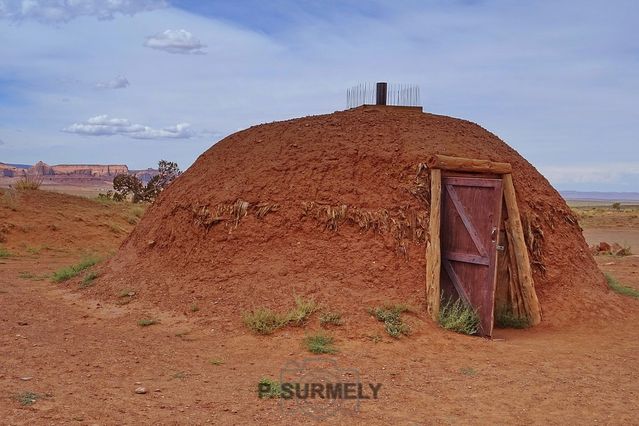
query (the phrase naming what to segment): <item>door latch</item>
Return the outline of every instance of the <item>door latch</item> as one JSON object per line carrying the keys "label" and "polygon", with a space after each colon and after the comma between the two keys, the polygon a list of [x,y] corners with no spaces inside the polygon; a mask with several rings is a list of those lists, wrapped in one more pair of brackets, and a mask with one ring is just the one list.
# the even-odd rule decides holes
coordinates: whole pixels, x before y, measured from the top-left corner
{"label": "door latch", "polygon": [[503,245],[497,245],[496,248],[497,251],[503,251],[505,250],[505,246]]}

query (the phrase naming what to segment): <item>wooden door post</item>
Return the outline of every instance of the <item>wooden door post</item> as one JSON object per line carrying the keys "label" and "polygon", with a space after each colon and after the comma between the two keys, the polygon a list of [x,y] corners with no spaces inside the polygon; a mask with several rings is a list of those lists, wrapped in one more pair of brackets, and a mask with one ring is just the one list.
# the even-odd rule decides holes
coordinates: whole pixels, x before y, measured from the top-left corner
{"label": "wooden door post", "polygon": [[517,269],[523,302],[531,326],[541,323],[541,310],[538,299],[535,292],[531,266],[525,241],[522,224],[520,218],[520,214],[517,203],[515,190],[513,184],[512,175],[509,173],[503,175],[503,185],[504,195],[508,216],[508,224],[512,230],[512,248],[516,257]]}
{"label": "wooden door post", "polygon": [[426,252],[426,290],[427,308],[430,315],[433,320],[438,321],[440,306],[440,284],[441,262],[440,233],[441,211],[441,170],[437,169],[431,169],[431,195],[430,212],[429,235]]}

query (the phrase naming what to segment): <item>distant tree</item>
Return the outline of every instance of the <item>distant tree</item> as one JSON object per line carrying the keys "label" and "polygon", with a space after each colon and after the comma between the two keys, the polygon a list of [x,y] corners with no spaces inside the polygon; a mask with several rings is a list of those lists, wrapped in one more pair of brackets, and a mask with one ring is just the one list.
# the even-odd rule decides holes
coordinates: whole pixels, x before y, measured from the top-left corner
{"label": "distant tree", "polygon": [[154,202],[158,195],[176,179],[181,173],[177,163],[161,160],[158,165],[158,174],[151,179],[146,185],[136,176],[127,174],[120,174],[115,177],[113,181],[113,193],[108,192],[106,196],[111,198],[116,201],[126,200],[130,195],[132,203],[147,202]]}
{"label": "distant tree", "polygon": [[612,208],[615,210],[620,210],[621,208],[621,204],[620,202],[616,202],[612,204]]}
{"label": "distant tree", "polygon": [[119,174],[113,179],[114,200],[119,201],[127,199],[130,193],[132,196],[132,202],[136,203],[142,201],[142,196],[144,188],[143,184],[136,176],[127,174]]}
{"label": "distant tree", "polygon": [[152,201],[181,174],[181,172],[177,164],[178,163],[161,160],[158,164],[158,174],[151,179],[144,188],[144,201]]}

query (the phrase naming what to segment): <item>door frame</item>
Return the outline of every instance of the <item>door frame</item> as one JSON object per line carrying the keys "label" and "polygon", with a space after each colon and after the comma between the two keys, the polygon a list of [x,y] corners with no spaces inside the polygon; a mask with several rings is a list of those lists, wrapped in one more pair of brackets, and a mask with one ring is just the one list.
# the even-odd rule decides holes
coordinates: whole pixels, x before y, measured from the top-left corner
{"label": "door frame", "polygon": [[501,176],[504,200],[512,232],[513,242],[512,249],[515,253],[517,269],[517,277],[516,282],[525,300],[526,313],[530,325],[537,325],[541,320],[541,309],[535,292],[531,266],[520,217],[512,175],[511,163],[495,162],[488,160],[472,159],[439,155],[430,155],[426,162],[420,165],[420,171],[425,167],[430,170],[431,192],[429,232],[429,236],[426,248],[426,300],[428,312],[433,320],[437,321],[439,316],[441,292],[440,288],[441,264],[441,241],[440,236],[441,220],[442,170],[456,172],[487,173]]}

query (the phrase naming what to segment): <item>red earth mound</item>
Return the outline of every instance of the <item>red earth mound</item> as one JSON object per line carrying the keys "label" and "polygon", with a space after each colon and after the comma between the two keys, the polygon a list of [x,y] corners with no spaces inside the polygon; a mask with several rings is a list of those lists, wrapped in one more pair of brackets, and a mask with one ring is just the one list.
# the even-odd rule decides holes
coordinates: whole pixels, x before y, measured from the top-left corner
{"label": "red earth mound", "polygon": [[428,182],[418,172],[419,166],[431,153],[511,163],[522,218],[537,237],[530,245],[536,287],[546,322],[557,323],[593,310],[592,304],[607,296],[604,280],[588,250],[575,216],[545,178],[513,149],[491,133],[469,121],[425,113],[418,109],[390,107],[362,107],[351,110],[255,126],[229,136],[206,151],[152,206],[112,260],[105,267],[105,274],[92,291],[111,297],[123,288],[133,289],[141,297],[162,307],[186,311],[194,302],[211,317],[237,326],[241,320],[241,312],[260,305],[279,309],[292,304],[293,294],[310,296],[332,308],[347,312],[365,312],[363,308],[385,301],[404,301],[422,307],[425,282],[425,243],[428,224]]}

